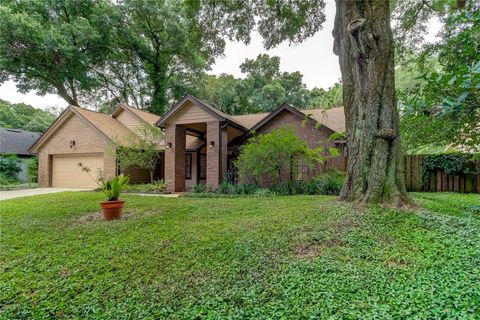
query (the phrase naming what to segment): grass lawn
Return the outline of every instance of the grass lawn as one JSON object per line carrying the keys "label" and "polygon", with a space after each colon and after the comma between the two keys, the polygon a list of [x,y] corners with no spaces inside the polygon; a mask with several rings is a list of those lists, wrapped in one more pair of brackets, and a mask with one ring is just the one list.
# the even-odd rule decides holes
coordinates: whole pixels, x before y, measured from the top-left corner
{"label": "grass lawn", "polygon": [[480,204],[480,195],[438,194],[416,193],[413,197],[426,208],[411,212],[374,207],[364,210],[336,202],[333,196],[300,196],[263,198],[203,199],[182,198],[170,199],[126,195],[126,220],[107,222],[97,220],[98,202],[103,198],[99,192],[51,194],[1,202],[0,293],[0,318],[11,319],[52,318],[57,317],[90,319],[141,318],[204,318],[211,319],[298,318],[321,319],[355,318],[480,319],[480,215],[474,211]]}

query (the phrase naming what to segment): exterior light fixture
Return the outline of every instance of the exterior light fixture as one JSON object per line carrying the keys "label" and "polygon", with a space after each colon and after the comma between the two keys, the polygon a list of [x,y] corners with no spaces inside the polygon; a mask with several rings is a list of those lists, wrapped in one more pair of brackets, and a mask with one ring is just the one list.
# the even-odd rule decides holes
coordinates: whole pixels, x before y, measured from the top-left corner
{"label": "exterior light fixture", "polygon": [[72,148],[75,146],[75,140],[71,140],[69,143],[69,147]]}
{"label": "exterior light fixture", "polygon": [[215,142],[213,141],[211,141],[209,145],[210,148],[213,148],[215,146]]}
{"label": "exterior light fixture", "polygon": [[166,146],[167,149],[171,149],[172,147],[172,143],[170,142],[168,142]]}

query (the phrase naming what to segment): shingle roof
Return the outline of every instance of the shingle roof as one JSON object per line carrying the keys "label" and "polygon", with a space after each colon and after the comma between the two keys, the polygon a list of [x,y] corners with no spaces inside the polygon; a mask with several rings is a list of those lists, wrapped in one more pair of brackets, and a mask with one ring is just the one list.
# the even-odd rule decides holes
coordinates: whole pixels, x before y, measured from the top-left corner
{"label": "shingle roof", "polygon": [[158,121],[160,120],[160,116],[159,116],[155,114],[144,111],[127,105],[121,105],[137,115],[139,117],[146,122],[153,125]]}
{"label": "shingle roof", "polygon": [[270,113],[259,113],[257,114],[236,115],[230,117],[234,118],[233,119],[241,124],[245,127],[249,129],[251,128],[260,121],[268,115]]}
{"label": "shingle roof", "polygon": [[89,121],[93,125],[99,130],[112,140],[117,143],[121,144],[127,142],[127,136],[133,133],[131,131],[117,120],[113,118],[106,114],[101,113],[90,110],[75,106],[69,106],[74,110]]}
{"label": "shingle roof", "polygon": [[[345,122],[344,107],[337,107],[328,109],[322,108],[314,109],[298,110],[306,115],[310,115],[313,119],[322,124],[337,132],[341,132],[345,131]],[[245,127],[250,129],[263,119],[271,113],[257,113],[259,114],[236,115],[231,117]]]}
{"label": "shingle roof", "polygon": [[16,129],[0,128],[0,153],[3,154],[32,155],[27,149],[42,135],[39,133],[33,132]]}
{"label": "shingle roof", "polygon": [[344,107],[343,107],[316,109],[299,110],[303,113],[307,115],[311,115],[312,118],[333,130],[339,132],[344,132],[346,129],[345,116],[344,111]]}

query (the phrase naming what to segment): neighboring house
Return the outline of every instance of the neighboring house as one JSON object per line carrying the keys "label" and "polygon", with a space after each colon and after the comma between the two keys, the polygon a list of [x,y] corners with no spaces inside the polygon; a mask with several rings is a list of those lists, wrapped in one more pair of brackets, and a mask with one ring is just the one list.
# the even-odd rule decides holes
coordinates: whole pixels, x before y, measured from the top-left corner
{"label": "neighboring house", "polygon": [[[125,138],[140,125],[148,124],[159,126],[165,130],[165,140],[161,144],[163,153],[158,165],[157,178],[164,178],[169,182],[167,189],[172,192],[183,192],[200,182],[213,188],[217,187],[225,175],[233,166],[233,161],[238,153],[239,148],[253,132],[257,134],[265,133],[286,125],[293,126],[300,137],[306,140],[310,147],[321,145],[327,147],[338,147],[343,154],[344,141],[330,141],[329,138],[333,133],[345,131],[345,120],[343,108],[305,110],[301,111],[285,104],[270,113],[230,116],[192,96],[186,96],[161,117],[124,105],[119,106],[110,116],[85,109],[71,106],[64,111],[47,131],[29,150],[39,154],[39,184],[46,186],[93,187],[91,178],[79,169],[78,163],[82,162],[94,170],[101,169],[107,179],[118,174],[112,149],[117,144],[125,143]],[[307,178],[323,170],[331,168],[344,169],[345,159],[343,155],[329,161],[312,171],[302,167],[303,178]],[[133,169],[128,172],[132,182],[148,181],[148,173]],[[317,123],[323,124],[318,128]]]}
{"label": "neighboring house", "polygon": [[[39,133],[22,130],[18,129],[0,128],[0,155],[11,154],[17,155],[18,158],[29,158],[35,156],[35,154],[29,152],[29,147],[38,139],[41,134]],[[26,166],[25,162],[20,162],[19,165],[21,169],[17,176],[18,179],[23,182],[27,181]]]}

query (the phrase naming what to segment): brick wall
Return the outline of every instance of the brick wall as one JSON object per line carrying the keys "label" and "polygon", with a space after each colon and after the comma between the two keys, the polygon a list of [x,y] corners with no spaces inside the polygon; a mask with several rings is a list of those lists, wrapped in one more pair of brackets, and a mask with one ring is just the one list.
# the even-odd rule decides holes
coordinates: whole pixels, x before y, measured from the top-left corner
{"label": "brick wall", "polygon": [[[115,176],[116,172],[116,167],[113,145],[109,139],[101,134],[98,130],[94,128],[83,119],[75,115],[71,115],[41,147],[38,154],[39,162],[38,179],[40,187],[49,187],[51,183],[50,179],[51,171],[51,155],[56,154],[74,154],[97,153],[103,153],[104,157],[103,170],[104,176],[108,179]],[[69,145],[71,140],[75,140],[75,146],[71,149]]]}
{"label": "brick wall", "polygon": [[[336,169],[338,170],[345,171],[345,159],[343,146],[335,146],[334,142],[329,140],[329,138],[332,133],[330,130],[323,126],[317,129],[313,120],[309,120],[306,124],[302,126],[304,119],[297,116],[286,110],[282,110],[278,115],[259,130],[258,129],[257,134],[263,134],[271,132],[273,130],[288,126],[293,128],[298,136],[307,142],[307,145],[311,148],[315,148],[321,145],[324,149],[324,155],[326,158],[329,154],[328,150],[332,147],[337,147],[341,154],[337,157],[328,159],[322,164],[317,165],[316,167],[309,170],[308,175],[309,178],[313,177],[326,170]],[[290,176],[290,171],[287,167],[282,174],[281,179],[285,179]],[[266,178],[262,178],[261,184],[267,186],[271,185],[273,183]]]}

